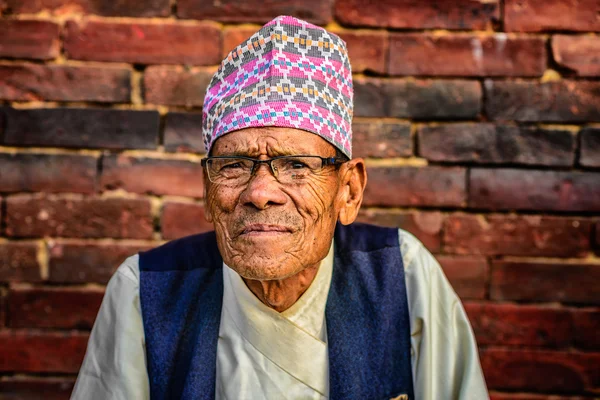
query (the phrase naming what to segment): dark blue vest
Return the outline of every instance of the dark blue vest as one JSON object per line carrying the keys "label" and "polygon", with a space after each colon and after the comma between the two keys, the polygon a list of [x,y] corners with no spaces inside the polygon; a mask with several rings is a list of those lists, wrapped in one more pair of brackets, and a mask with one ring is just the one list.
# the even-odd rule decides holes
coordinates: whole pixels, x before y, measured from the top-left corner
{"label": "dark blue vest", "polygon": [[[326,307],[326,319],[329,356],[330,399],[389,399],[404,393],[414,400],[411,367],[409,318],[403,264],[399,247],[397,230],[360,224],[347,226],[338,225],[335,234],[335,255],[331,285]],[[215,399],[216,353],[223,293],[222,259],[218,251],[214,231],[170,242],[160,247],[140,254],[140,296],[146,343],[146,351],[151,399]]]}

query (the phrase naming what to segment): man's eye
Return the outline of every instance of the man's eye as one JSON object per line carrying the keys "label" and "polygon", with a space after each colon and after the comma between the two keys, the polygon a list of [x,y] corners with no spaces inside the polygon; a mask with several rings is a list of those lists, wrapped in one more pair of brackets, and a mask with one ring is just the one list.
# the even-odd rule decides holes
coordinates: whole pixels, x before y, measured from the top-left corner
{"label": "man's eye", "polygon": [[228,170],[232,170],[239,169],[243,168],[243,164],[240,162],[229,162],[231,163],[224,164],[220,167],[220,171]]}
{"label": "man's eye", "polygon": [[290,169],[301,169],[309,167],[304,163],[300,161],[296,160],[291,160],[287,163],[286,167]]}

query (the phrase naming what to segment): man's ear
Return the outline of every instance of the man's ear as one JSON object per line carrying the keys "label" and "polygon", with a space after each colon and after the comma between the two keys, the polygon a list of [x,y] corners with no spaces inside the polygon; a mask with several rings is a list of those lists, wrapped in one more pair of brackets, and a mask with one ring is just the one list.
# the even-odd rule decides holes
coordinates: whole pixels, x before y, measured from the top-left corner
{"label": "man's ear", "polygon": [[205,202],[204,211],[204,216],[207,222],[212,223],[213,219],[211,211],[210,212],[211,208],[209,205],[208,188],[211,183],[210,182],[207,174],[206,169],[203,168],[203,172],[204,192],[204,198]]}
{"label": "man's ear", "polygon": [[339,221],[345,225],[351,224],[356,218],[362,202],[363,194],[367,181],[367,175],[365,163],[362,158],[356,158],[344,163],[340,168],[341,184],[339,192]]}

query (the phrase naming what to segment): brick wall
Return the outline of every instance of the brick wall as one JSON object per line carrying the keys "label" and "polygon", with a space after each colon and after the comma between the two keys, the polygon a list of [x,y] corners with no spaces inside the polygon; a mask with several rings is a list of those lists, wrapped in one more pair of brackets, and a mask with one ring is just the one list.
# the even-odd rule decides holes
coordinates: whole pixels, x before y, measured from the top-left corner
{"label": "brick wall", "polygon": [[355,154],[367,158],[370,176],[361,220],[409,229],[436,255],[465,305],[480,344],[482,362],[493,399],[576,399],[600,396],[600,95],[600,0],[377,0],[202,1],[187,0],[0,0],[0,369],[0,398],[68,398],[106,283],[115,267],[128,255],[184,235],[211,229],[203,219],[200,114],[205,88],[223,55],[265,22],[278,14],[291,14],[328,27],[347,40],[356,77]]}

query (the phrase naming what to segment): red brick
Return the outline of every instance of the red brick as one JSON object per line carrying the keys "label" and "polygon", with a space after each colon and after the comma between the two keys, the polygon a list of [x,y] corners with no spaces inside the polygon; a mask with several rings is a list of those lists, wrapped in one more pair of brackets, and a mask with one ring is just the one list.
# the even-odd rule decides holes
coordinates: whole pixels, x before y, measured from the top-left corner
{"label": "red brick", "polygon": [[34,333],[2,331],[0,335],[0,372],[18,372],[77,373],[85,353],[88,338],[88,334],[76,333]]}
{"label": "red brick", "polygon": [[28,377],[5,377],[0,380],[0,399],[7,400],[37,400],[41,399],[48,400],[65,400],[69,399],[75,382],[75,378],[50,378]]}
{"label": "red brick", "polygon": [[276,0],[249,0],[241,2],[236,0],[222,0],[218,2],[212,2],[188,0],[179,0],[177,4],[177,14],[179,18],[207,19],[226,22],[248,22],[265,23],[280,15],[291,15],[316,24],[326,25],[332,18],[331,7],[332,0],[291,0],[284,2]]}
{"label": "red brick", "polygon": [[418,130],[419,155],[429,160],[439,162],[467,162],[487,164],[500,164],[504,163],[515,164],[559,166],[572,166],[575,158],[576,138],[572,132],[560,129],[531,127],[520,127],[508,125],[496,125],[488,123],[452,123],[421,126]]}
{"label": "red brick", "polygon": [[260,29],[260,26],[231,26],[233,27],[228,27],[223,30],[223,39],[222,58],[224,58],[236,47],[242,43]]}
{"label": "red brick", "polygon": [[360,212],[357,220],[361,222],[390,227],[397,227],[406,230],[418,238],[430,252],[436,252],[440,250],[441,242],[441,234],[444,217],[440,212],[400,212],[363,208]]}
{"label": "red brick", "polygon": [[67,1],[63,0],[5,0],[11,11],[16,14],[47,12],[59,16],[75,13],[92,14],[106,16],[149,17],[168,16],[170,13],[170,5],[169,0],[150,0],[141,2],[133,0],[119,1],[72,0]]}
{"label": "red brick", "polygon": [[598,384],[598,378],[597,367],[600,362],[600,353],[580,353],[563,351],[531,350],[488,349],[481,352],[481,362],[489,389],[503,389],[547,392],[570,393],[582,393]]}
{"label": "red brick", "polygon": [[374,167],[369,169],[369,178],[364,195],[364,205],[369,206],[447,206],[460,207],[464,205],[466,200],[466,172],[465,168],[423,167]]}
{"label": "red brick", "polygon": [[578,310],[573,312],[574,334],[574,338],[575,346],[582,349],[592,351],[600,349],[600,335],[597,334],[600,330],[600,308],[595,308],[593,309],[588,309]]}
{"label": "red brick", "polygon": [[582,211],[587,212],[600,211],[600,173],[588,172],[524,170],[518,169],[472,169],[470,173],[469,206],[480,209],[501,210],[523,209],[536,210],[569,211]]}
{"label": "red brick", "polygon": [[490,290],[490,297],[495,300],[533,301],[555,301],[571,303],[583,303],[600,304],[600,289],[597,284],[600,274],[600,265],[582,262],[576,263],[561,263],[557,261],[494,261],[492,265],[492,274]]}
{"label": "red brick", "polygon": [[185,113],[171,112],[166,115],[164,134],[164,146],[167,151],[189,152],[198,153],[204,153],[205,150],[202,133],[202,113]]}
{"label": "red brick", "polygon": [[530,81],[498,81],[486,80],[484,85],[486,93],[486,113],[490,118],[498,120],[565,122],[591,121],[600,120],[600,108],[596,106],[600,100],[600,82],[566,80],[542,83]]}
{"label": "red brick", "polygon": [[8,301],[8,326],[12,328],[52,328],[91,329],[103,298],[103,290],[91,289],[79,289],[63,288],[59,289],[49,288],[15,288],[10,290]]}
{"label": "red brick", "polygon": [[535,0],[506,0],[504,8],[504,28],[508,31],[532,32],[549,31],[562,31],[566,30],[577,31],[596,31],[600,30],[600,20],[597,15],[600,11],[600,1],[596,0],[550,0],[542,2]]}
{"label": "red brick", "polygon": [[38,259],[38,244],[27,242],[8,242],[4,241],[0,243],[0,281],[5,282],[38,282],[42,281],[40,267]]}
{"label": "red brick", "polygon": [[210,23],[191,24],[187,23],[163,23],[159,24],[139,23],[121,23],[97,21],[87,21],[81,24],[75,21],[67,21],[65,28],[64,48],[69,58],[82,60],[113,61],[146,64],[158,63],[167,64],[190,64],[205,65],[218,64],[221,60],[221,38],[220,31],[217,25]]}
{"label": "red brick", "polygon": [[49,281],[55,283],[86,283],[90,282],[106,284],[119,265],[128,257],[156,246],[149,244],[115,243],[71,243],[59,241],[51,241],[48,246],[49,252]]}
{"label": "red brick", "polygon": [[582,257],[588,255],[590,244],[590,233],[593,223],[589,220],[571,217],[532,216],[488,215],[455,214],[448,217],[445,221],[443,239],[445,252],[461,254],[502,255],[520,255],[556,257]]}
{"label": "red brick", "polygon": [[153,230],[150,201],[143,199],[107,198],[89,198],[54,196],[15,195],[6,200],[6,232],[8,236],[17,237],[40,237],[44,236],[67,237],[82,237],[95,238],[102,237],[148,239],[152,237]]}
{"label": "red brick", "polygon": [[59,53],[59,26],[54,23],[46,21],[28,20],[2,20],[0,23],[0,57],[15,58],[38,59],[45,60],[57,57]]}
{"label": "red brick", "polygon": [[151,66],[146,69],[144,76],[144,95],[146,103],[156,104],[177,105],[189,107],[202,107],[206,90],[215,71],[211,69],[202,69],[198,68],[186,69],[180,66]]}
{"label": "red brick", "polygon": [[4,119],[4,145],[28,146],[79,147],[87,148],[120,149],[132,148],[153,149],[158,145],[159,124],[160,120],[158,112],[154,111],[143,111],[104,109],[63,108],[39,109],[15,109],[8,107],[0,108],[0,120]]}
{"label": "red brick", "polygon": [[172,202],[166,202],[163,206],[161,218],[161,230],[163,238],[168,240],[180,238],[186,236],[210,231],[214,230],[213,224],[206,221],[205,216],[204,206],[199,204]]}
{"label": "red brick", "polygon": [[440,0],[420,2],[412,0],[384,0],[376,2],[365,0],[338,0],[335,4],[335,16],[343,24],[352,25],[395,28],[407,28],[422,29],[434,28],[457,29],[474,29],[483,30],[491,26],[492,22],[499,19],[500,15],[499,5],[497,1],[477,1],[459,0],[450,2]]}
{"label": "red brick", "polygon": [[546,68],[546,55],[544,39],[535,37],[509,37],[502,33],[491,35],[440,35],[416,33],[391,35],[390,42],[389,73],[393,75],[458,76],[541,76]]}
{"label": "red brick", "polygon": [[436,257],[453,288],[461,299],[482,299],[486,297],[487,274],[488,267],[487,261],[484,257],[476,256],[461,256],[439,255]]}
{"label": "red brick", "polygon": [[203,179],[203,169],[199,162],[183,160],[151,159],[153,158],[135,157],[122,154],[106,156],[103,160],[103,170],[100,182],[103,189],[112,189],[121,188],[133,193],[165,195],[177,195],[191,197],[203,197],[204,192]]}
{"label": "red brick", "polygon": [[552,49],[555,61],[562,66],[574,70],[580,76],[585,76],[594,77],[600,75],[600,57],[597,56],[600,54],[600,37],[594,36],[578,36],[556,35],[552,39]]}
{"label": "red brick", "polygon": [[399,122],[390,122],[377,120],[372,122],[358,122],[355,120],[352,125],[353,135],[353,157],[374,157],[378,158],[393,157],[404,157],[412,155],[412,146],[411,128],[409,123]]}
{"label": "red brick", "polygon": [[581,147],[579,163],[587,167],[600,167],[600,128],[593,128],[590,127],[580,130]]}
{"label": "red brick", "polygon": [[562,308],[507,304],[473,303],[466,303],[465,307],[479,346],[493,345],[512,346],[549,347],[558,348],[570,346],[573,331],[572,319],[569,310]]}
{"label": "red brick", "polygon": [[400,118],[431,119],[453,119],[476,118],[481,109],[482,93],[479,82],[462,80],[427,80],[356,78],[354,82],[355,96],[355,116],[364,117],[382,117],[386,116]]}
{"label": "red brick", "polygon": [[120,102],[130,102],[130,83],[131,77],[130,70],[124,68],[94,67],[76,67],[60,65],[49,65],[27,64],[16,65],[0,65],[0,98],[8,100],[31,101],[42,101],[46,100],[69,101]]}
{"label": "red brick", "polygon": [[95,180],[97,165],[97,158],[92,156],[73,154],[38,154],[20,153],[12,154],[0,153],[0,192],[28,192],[32,191],[94,193]]}
{"label": "red brick", "polygon": [[353,73],[356,73],[368,71],[384,75],[387,71],[387,67],[386,63],[389,45],[389,41],[387,32],[375,31],[366,31],[359,30],[355,31],[348,31],[336,32],[346,43]]}

